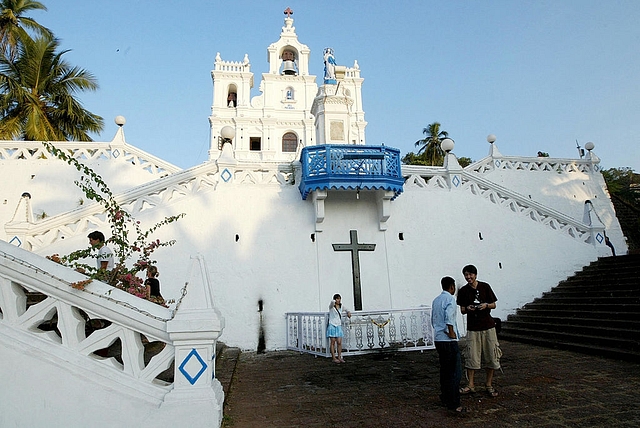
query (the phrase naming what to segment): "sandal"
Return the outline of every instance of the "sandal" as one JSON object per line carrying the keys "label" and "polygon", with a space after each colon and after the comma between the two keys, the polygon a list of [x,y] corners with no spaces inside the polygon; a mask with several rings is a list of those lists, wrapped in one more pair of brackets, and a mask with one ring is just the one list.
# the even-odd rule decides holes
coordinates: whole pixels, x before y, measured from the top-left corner
{"label": "sandal", "polygon": [[489,385],[490,386],[486,386],[486,392],[490,397],[494,398],[498,396],[499,395],[495,388],[493,386]]}
{"label": "sandal", "polygon": [[467,411],[467,409],[461,406],[460,407],[453,409],[447,409],[449,414],[457,416],[464,416],[464,415]]}
{"label": "sandal", "polygon": [[459,389],[459,393],[462,395],[466,395],[475,393],[476,391],[474,387],[471,387],[467,386]]}

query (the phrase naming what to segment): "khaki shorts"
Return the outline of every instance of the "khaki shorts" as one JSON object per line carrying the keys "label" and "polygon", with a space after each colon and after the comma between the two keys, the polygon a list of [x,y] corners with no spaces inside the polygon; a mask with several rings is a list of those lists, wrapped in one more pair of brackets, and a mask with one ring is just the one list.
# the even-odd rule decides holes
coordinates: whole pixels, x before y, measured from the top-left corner
{"label": "khaki shorts", "polygon": [[482,368],[496,369],[500,369],[500,358],[502,354],[497,338],[495,328],[481,331],[467,331],[467,344],[465,352],[465,368],[469,369],[478,370]]}

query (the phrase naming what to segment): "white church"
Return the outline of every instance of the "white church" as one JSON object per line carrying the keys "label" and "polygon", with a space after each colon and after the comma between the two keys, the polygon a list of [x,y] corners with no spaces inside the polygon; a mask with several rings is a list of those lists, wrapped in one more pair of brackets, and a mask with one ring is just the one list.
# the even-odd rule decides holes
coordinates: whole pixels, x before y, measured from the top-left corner
{"label": "white church", "polygon": [[[589,142],[584,156],[573,159],[503,155],[495,136],[488,136],[487,156],[462,169],[451,140],[442,143],[447,153],[443,167],[401,165],[399,150],[366,140],[366,123],[362,94],[363,79],[357,60],[350,66],[336,64],[333,49],[313,53],[297,37],[293,19],[287,12],[278,40],[268,46],[268,68],[258,83],[259,95],[253,97],[254,75],[249,57],[236,61],[213,58],[213,103],[209,119],[211,137],[208,162],[183,170],[126,142],[124,117],[116,117],[118,128],[113,140],[105,142],[52,142],[103,176],[123,208],[148,227],[171,215],[185,214],[184,218],[158,231],[159,240],[177,240],[175,245],[155,252],[163,297],[176,300],[168,309],[96,281],[79,291],[68,285],[87,277],[44,258],[88,247],[87,234],[100,229],[109,239],[110,227],[102,207],[87,200],[74,183],[79,172],[50,154],[39,141],[0,141],[0,374],[0,426],[82,426],[89,417],[93,426],[220,426],[223,393],[214,371],[216,341],[248,351],[294,349],[326,356],[323,318],[333,294],[341,293],[345,306],[357,312],[353,341],[345,344],[353,354],[383,347],[417,348],[433,345],[423,318],[432,299],[440,293],[440,278],[447,275],[464,285],[461,269],[466,264],[477,265],[480,279],[491,284],[499,300],[492,316],[503,318],[594,260],[612,254],[605,244],[605,232],[620,255],[628,249],[605,185],[594,145]],[[120,340],[121,358],[104,357],[99,351]],[[108,327],[86,334],[87,319],[108,320]],[[309,75],[309,62],[325,61],[325,76]],[[162,351],[145,359],[149,342],[162,343]],[[43,331],[41,324],[55,320],[56,331]],[[173,382],[159,379],[164,371],[173,369]],[[41,302],[28,302],[34,292],[45,296]]]}

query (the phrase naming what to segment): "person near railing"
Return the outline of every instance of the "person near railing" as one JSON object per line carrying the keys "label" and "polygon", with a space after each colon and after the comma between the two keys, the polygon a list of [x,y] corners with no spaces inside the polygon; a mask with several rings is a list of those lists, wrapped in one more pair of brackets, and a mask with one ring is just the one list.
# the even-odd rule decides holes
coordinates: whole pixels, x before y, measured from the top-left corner
{"label": "person near railing", "polygon": [[114,266],[114,256],[112,251],[105,243],[106,239],[103,233],[99,231],[93,231],[88,235],[89,243],[93,248],[98,249],[97,262],[97,268],[100,270],[113,270]]}
{"label": "person near railing", "polygon": [[495,321],[491,316],[491,309],[495,309],[497,299],[489,283],[477,281],[477,268],[473,265],[466,265],[462,271],[467,284],[460,289],[458,293],[457,302],[463,315],[467,314],[467,346],[465,356],[465,364],[468,380],[468,385],[460,390],[461,394],[475,393],[475,386],[474,379],[475,371],[484,367],[486,372],[486,392],[491,397],[495,397],[499,394],[492,385],[494,371],[500,368],[500,360],[501,352],[497,338]]}
{"label": "person near railing", "polygon": [[144,283],[146,287],[147,295],[147,299],[151,301],[152,297],[154,301],[164,300],[161,294],[160,289],[160,284],[157,278],[158,274],[159,275],[157,267],[152,265],[147,267],[146,271],[147,273],[147,277]]}
{"label": "person near railing", "polygon": [[450,411],[457,413],[464,412],[460,402],[461,358],[458,342],[459,336],[457,325],[457,307],[454,295],[456,290],[455,280],[451,277],[446,276],[441,279],[442,293],[433,300],[431,312],[431,321],[434,332],[434,343],[439,357],[440,371],[440,399],[444,406]]}
{"label": "person near railing", "polygon": [[330,340],[330,351],[333,363],[343,363],[345,362],[342,356],[342,339],[344,335],[342,327],[342,316],[344,312],[350,318],[352,313],[342,306],[340,294],[335,294],[329,306],[329,317],[327,329],[327,336]]}

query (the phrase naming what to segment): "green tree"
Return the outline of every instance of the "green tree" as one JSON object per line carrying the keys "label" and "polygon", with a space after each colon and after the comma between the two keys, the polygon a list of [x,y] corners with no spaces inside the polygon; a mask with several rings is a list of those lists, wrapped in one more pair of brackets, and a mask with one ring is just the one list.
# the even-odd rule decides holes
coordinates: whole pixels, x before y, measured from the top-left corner
{"label": "green tree", "polygon": [[3,55],[10,60],[14,60],[17,54],[19,45],[25,40],[30,38],[26,31],[29,30],[36,34],[43,36],[52,36],[51,31],[38,23],[30,17],[24,16],[25,13],[35,10],[48,10],[41,2],[29,0],[0,0],[0,49]]}
{"label": "green tree", "polygon": [[640,186],[640,174],[636,174],[630,167],[622,167],[620,168],[611,168],[607,170],[603,170],[602,173],[610,193],[615,195],[633,204],[637,204],[638,194],[636,189]]}
{"label": "green tree", "polygon": [[100,132],[103,128],[103,119],[83,108],[81,103],[74,96],[80,91],[95,91],[98,87],[96,79],[90,72],[71,65],[61,58],[67,51],[56,52],[60,41],[48,36],[42,36],[35,39],[26,39],[20,44],[15,62],[6,57],[0,57],[0,139],[16,139],[54,141],[67,140],[92,141],[89,132]]}
{"label": "green tree", "polygon": [[467,157],[461,157],[457,159],[461,167],[465,168],[466,167],[474,162],[471,158]]}
{"label": "green tree", "polygon": [[428,125],[428,126],[422,130],[426,138],[416,141],[415,146],[419,147],[418,154],[425,153],[425,159],[428,165],[436,166],[443,164],[445,154],[441,147],[441,141],[448,137],[448,132],[441,130],[441,123],[435,122]]}

